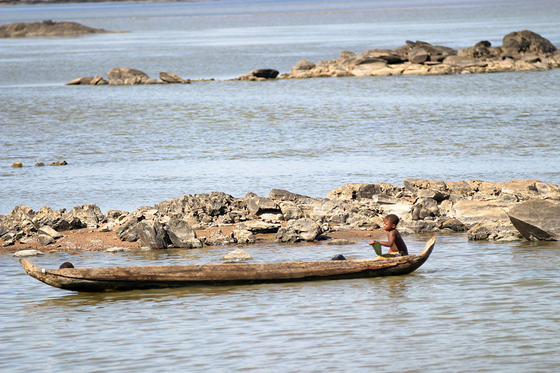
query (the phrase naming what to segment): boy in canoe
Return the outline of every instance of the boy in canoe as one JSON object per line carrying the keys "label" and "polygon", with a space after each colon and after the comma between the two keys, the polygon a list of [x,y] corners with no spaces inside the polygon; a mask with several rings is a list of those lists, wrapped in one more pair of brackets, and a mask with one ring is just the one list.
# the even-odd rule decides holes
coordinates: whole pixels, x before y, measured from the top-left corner
{"label": "boy in canoe", "polygon": [[370,246],[378,242],[383,246],[389,247],[389,254],[399,254],[403,256],[408,254],[408,250],[406,245],[400,234],[396,228],[400,220],[396,214],[390,214],[385,217],[384,222],[383,229],[388,232],[388,241],[379,241],[373,240],[369,242]]}

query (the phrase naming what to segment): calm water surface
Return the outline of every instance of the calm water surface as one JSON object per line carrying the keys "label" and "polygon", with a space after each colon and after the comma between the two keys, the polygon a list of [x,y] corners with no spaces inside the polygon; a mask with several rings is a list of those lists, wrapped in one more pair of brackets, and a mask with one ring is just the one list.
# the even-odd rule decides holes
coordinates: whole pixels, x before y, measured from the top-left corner
{"label": "calm water surface", "polygon": [[[72,293],[48,287],[26,275],[14,258],[2,255],[1,295],[3,302],[0,315],[3,327],[0,342],[10,354],[2,363],[4,370],[12,372],[41,371],[211,371],[216,372],[239,371],[347,371],[362,370],[420,372],[430,371],[533,372],[553,371],[558,366],[559,318],[555,310],[560,301],[557,290],[560,283],[558,272],[560,246],[556,243],[539,244],[525,243],[468,243],[464,235],[439,236],[437,247],[429,261],[415,273],[407,276],[361,280],[325,281],[312,283],[213,288],[196,288],[99,294]],[[177,264],[216,262],[228,247],[199,250],[120,254],[111,255],[96,253],[71,256],[61,253],[30,259],[37,265],[52,269],[67,259],[82,267],[125,265]],[[268,245],[246,248],[257,261],[326,258],[341,252],[350,258],[370,257],[365,241],[353,245],[336,247],[328,245],[288,246]],[[419,252],[427,237],[408,237],[410,251]]]}
{"label": "calm water surface", "polygon": [[[184,85],[117,87],[70,87],[63,84],[79,76],[105,75],[111,67],[135,67],[155,77],[163,70],[188,78],[230,79],[257,68],[270,67],[285,73],[300,60],[336,59],[341,51],[361,52],[376,47],[397,48],[408,39],[461,48],[487,39],[497,46],[508,32],[530,29],[560,47],[560,3],[548,1],[432,1],[428,2],[334,1],[229,1],[190,3],[109,3],[1,7],[0,23],[49,19],[77,21],[90,26],[130,32],[77,37],[0,39],[0,214],[7,214],[16,206],[68,208],[95,202],[105,212],[110,209],[131,210],[187,194],[221,191],[240,197],[251,191],[265,197],[273,187],[316,197],[349,182],[386,182],[401,185],[405,178],[503,181],[532,178],[560,185],[560,140],[558,99],[560,71],[455,76],[322,79],[267,82],[209,82]],[[405,277],[282,285],[168,290],[101,294],[75,294],[48,287],[25,275],[15,258],[0,254],[0,342],[3,352],[0,370],[12,372],[201,371],[311,372],[364,370],[418,372],[432,371],[549,372],[558,367],[558,261],[559,245],[552,243],[472,243],[463,235],[441,236],[432,257],[418,272]],[[232,248],[222,247],[200,250],[118,254],[88,253],[80,255],[50,254],[32,260],[38,265],[53,269],[67,259],[82,267],[215,262]],[[365,241],[348,246],[306,245],[259,245],[246,248],[258,261],[325,259],[342,252],[351,259],[372,256]],[[418,253],[428,237],[408,236],[410,251]],[[68,161],[65,167],[33,167],[36,162]],[[24,169],[9,168],[17,160],[24,161]]]}

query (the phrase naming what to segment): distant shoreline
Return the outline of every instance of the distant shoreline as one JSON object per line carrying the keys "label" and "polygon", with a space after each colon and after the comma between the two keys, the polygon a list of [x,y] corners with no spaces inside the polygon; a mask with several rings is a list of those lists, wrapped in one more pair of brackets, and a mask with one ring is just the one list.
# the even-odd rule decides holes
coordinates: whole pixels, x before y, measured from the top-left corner
{"label": "distant shoreline", "polygon": [[132,2],[136,3],[141,2],[159,3],[176,2],[204,2],[210,0],[0,0],[0,6],[7,5],[47,5],[63,3],[89,3],[112,2]]}

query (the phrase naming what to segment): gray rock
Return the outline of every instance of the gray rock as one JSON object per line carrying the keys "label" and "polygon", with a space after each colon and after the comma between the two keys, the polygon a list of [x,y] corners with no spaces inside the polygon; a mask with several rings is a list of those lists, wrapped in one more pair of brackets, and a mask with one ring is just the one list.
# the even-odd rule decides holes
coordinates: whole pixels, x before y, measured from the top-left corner
{"label": "gray rock", "polygon": [[284,190],[276,189],[272,189],[268,197],[269,198],[276,201],[283,201],[292,202],[299,205],[304,204],[308,204],[315,203],[316,199],[306,196],[294,193]]}
{"label": "gray rock", "polygon": [[255,234],[276,233],[282,225],[280,224],[269,223],[259,220],[248,221],[240,224],[238,229],[250,231]]}
{"label": "gray rock", "polygon": [[254,197],[250,197],[246,199],[247,208],[251,214],[258,215],[265,213],[271,213],[278,214],[282,212],[279,207],[273,199],[266,198],[255,196]]}
{"label": "gray rock", "polygon": [[256,242],[256,238],[254,234],[251,232],[247,230],[241,229],[237,229],[232,232],[234,241],[239,244],[251,244]]}
{"label": "gray rock", "polygon": [[64,161],[59,161],[53,162],[48,165],[52,166],[64,166],[68,164],[67,162],[63,160]]}
{"label": "gray rock", "polygon": [[291,72],[294,73],[311,70],[312,69],[316,66],[313,62],[305,60],[301,60],[303,61],[299,61],[293,68],[292,66]]}
{"label": "gray rock", "polygon": [[143,72],[139,70],[128,68],[113,68],[108,73],[108,80],[110,85],[128,85],[145,84],[150,79],[148,75]]}
{"label": "gray rock", "polygon": [[306,217],[305,213],[296,204],[292,202],[280,202],[279,205],[285,221],[300,219]]}
{"label": "gray rock", "polygon": [[141,246],[149,247],[152,249],[167,249],[171,242],[164,228],[163,224],[157,221],[147,220],[143,220],[137,224],[137,228],[138,232],[139,240]]}
{"label": "gray rock", "polygon": [[96,29],[73,22],[54,22],[50,20],[46,20],[41,22],[29,22],[25,23],[21,22],[0,26],[0,38],[19,37],[55,36],[83,34],[104,33],[110,32],[102,29]]}
{"label": "gray rock", "polygon": [[412,63],[418,64],[423,63],[429,60],[430,56],[430,54],[423,48],[419,46],[414,46],[408,53],[408,60]]}
{"label": "gray rock", "polygon": [[327,199],[331,200],[342,201],[349,201],[358,199],[358,194],[361,188],[365,187],[369,184],[359,183],[350,183],[342,186],[333,190],[327,194]]}
{"label": "gray rock", "polygon": [[315,240],[322,232],[321,226],[312,220],[308,219],[302,219],[298,220],[292,220],[287,223],[286,227],[281,227],[275,237],[275,242],[292,243],[306,241],[310,242]]}
{"label": "gray rock", "polygon": [[116,231],[117,235],[121,241],[136,242],[139,238],[137,226],[140,220],[132,214],[130,214]]}
{"label": "gray rock", "polygon": [[68,85],[105,85],[109,83],[103,78],[99,76],[95,76],[93,77],[84,77],[75,79],[65,84]]}
{"label": "gray rock", "polygon": [[11,256],[15,257],[19,257],[36,256],[43,255],[45,254],[39,251],[30,249],[25,249],[27,250],[21,250],[16,252]]}
{"label": "gray rock", "polygon": [[208,237],[206,239],[204,243],[209,246],[216,246],[230,244],[235,242],[236,241],[232,238],[234,237],[227,236],[219,229],[218,229]]}
{"label": "gray rock", "polygon": [[185,220],[173,218],[165,225],[165,229],[173,247],[182,248],[199,248],[203,246],[200,240],[198,240],[195,232],[189,224]]}
{"label": "gray rock", "polygon": [[160,80],[165,83],[172,84],[185,84],[188,82],[183,79],[175,74],[166,72],[160,72],[159,75]]}
{"label": "gray rock", "polygon": [[40,234],[51,236],[53,239],[57,239],[62,237],[64,236],[52,228],[48,226],[42,226],[42,227],[38,229],[37,233]]}
{"label": "gray rock", "polygon": [[104,220],[104,216],[101,211],[99,207],[93,204],[88,204],[90,205],[85,205],[73,207],[70,211],[63,215],[63,219],[67,222],[69,226],[75,229],[83,228],[96,229],[98,228],[100,222]]}
{"label": "gray rock", "polygon": [[40,243],[44,246],[51,244],[55,242],[55,239],[52,237],[48,235],[42,234],[40,234],[37,236]]}
{"label": "gray rock", "polygon": [[560,204],[555,203],[545,200],[531,200],[526,202],[516,205],[509,210],[508,214],[512,223],[522,236],[528,240],[536,241],[541,240],[560,240]]}
{"label": "gray rock", "polygon": [[531,31],[527,30],[517,32],[513,32],[503,37],[502,48],[505,54],[511,54],[515,55],[521,52],[531,52],[537,54],[555,53],[557,49],[550,41]]}
{"label": "gray rock", "polygon": [[453,205],[452,209],[449,212],[450,217],[453,217],[466,224],[474,224],[487,221],[496,221],[509,222],[509,219],[505,211],[510,208],[513,204],[491,201],[461,200]]}
{"label": "gray rock", "polygon": [[346,223],[350,215],[350,213],[344,209],[344,205],[342,203],[329,200],[322,201],[318,201],[314,204],[313,209],[311,216],[313,220],[321,222]]}
{"label": "gray rock", "polygon": [[449,56],[445,58],[442,62],[450,66],[455,67],[463,68],[470,67],[484,67],[488,65],[488,63],[476,58],[464,57],[455,55],[453,56]]}
{"label": "gray rock", "polygon": [[450,219],[445,220],[442,225],[442,229],[446,229],[451,230],[456,232],[460,232],[467,231],[468,227],[460,221],[459,220],[454,218],[450,218]]}
{"label": "gray rock", "polygon": [[260,78],[270,79],[274,79],[279,75],[279,71],[274,69],[258,69],[252,72],[255,77]]}
{"label": "gray rock", "polygon": [[436,217],[440,215],[438,206],[437,201],[431,198],[418,198],[418,199],[411,209],[412,216],[412,220],[423,220],[429,217]]}
{"label": "gray rock", "polygon": [[124,252],[133,251],[129,248],[119,247],[111,247],[107,249],[106,252],[111,253],[115,253]]}
{"label": "gray rock", "polygon": [[238,262],[242,261],[253,260],[253,259],[248,253],[241,249],[237,249],[235,250],[230,252],[220,259],[226,262]]}
{"label": "gray rock", "polygon": [[330,245],[348,245],[355,244],[356,242],[343,239],[334,239],[327,241],[327,244]]}

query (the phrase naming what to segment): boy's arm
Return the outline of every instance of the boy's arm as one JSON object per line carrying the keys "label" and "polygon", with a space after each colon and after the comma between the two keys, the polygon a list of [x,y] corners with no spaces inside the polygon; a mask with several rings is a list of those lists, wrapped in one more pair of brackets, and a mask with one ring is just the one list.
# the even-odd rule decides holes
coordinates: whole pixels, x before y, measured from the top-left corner
{"label": "boy's arm", "polygon": [[373,240],[368,243],[371,245],[375,243],[375,242],[379,242],[382,246],[391,247],[392,247],[395,241],[396,234],[395,230],[391,230],[388,234],[388,241],[381,241]]}

